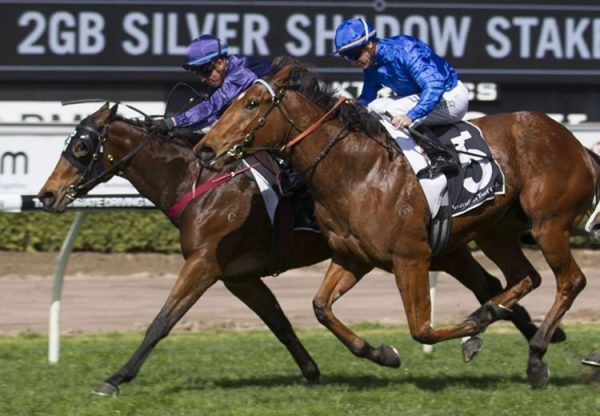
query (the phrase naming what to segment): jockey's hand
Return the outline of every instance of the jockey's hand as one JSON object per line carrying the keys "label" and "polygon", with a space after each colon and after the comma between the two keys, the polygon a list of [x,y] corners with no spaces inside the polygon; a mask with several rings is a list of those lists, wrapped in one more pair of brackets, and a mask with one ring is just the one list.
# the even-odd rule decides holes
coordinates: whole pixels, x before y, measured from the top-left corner
{"label": "jockey's hand", "polygon": [[175,124],[172,118],[168,117],[169,118],[162,118],[154,120],[152,124],[152,129],[156,132],[160,134],[165,134],[171,130],[175,127]]}
{"label": "jockey's hand", "polygon": [[396,116],[395,115],[392,119],[392,123],[396,128],[401,129],[405,128],[411,125],[413,122],[408,115],[404,114]]}

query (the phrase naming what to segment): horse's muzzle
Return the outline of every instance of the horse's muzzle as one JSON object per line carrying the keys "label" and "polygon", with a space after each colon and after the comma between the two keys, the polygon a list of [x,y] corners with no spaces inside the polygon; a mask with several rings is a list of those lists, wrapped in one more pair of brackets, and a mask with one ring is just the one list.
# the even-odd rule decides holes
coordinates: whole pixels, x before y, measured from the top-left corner
{"label": "horse's muzzle", "polygon": [[67,205],[63,203],[66,198],[58,198],[56,193],[52,191],[46,190],[42,190],[37,196],[43,206],[44,211],[52,213],[61,213],[65,211],[66,206]]}
{"label": "horse's muzzle", "polygon": [[56,203],[57,199],[55,194],[53,193],[55,192],[47,191],[42,191],[38,194],[38,198],[42,204],[45,211],[50,212],[55,210],[52,209]]}
{"label": "horse's muzzle", "polygon": [[194,153],[199,160],[201,165],[205,168],[213,170],[214,169],[213,164],[216,159],[216,151],[212,147],[204,145],[200,145],[202,146],[198,146],[194,149]]}

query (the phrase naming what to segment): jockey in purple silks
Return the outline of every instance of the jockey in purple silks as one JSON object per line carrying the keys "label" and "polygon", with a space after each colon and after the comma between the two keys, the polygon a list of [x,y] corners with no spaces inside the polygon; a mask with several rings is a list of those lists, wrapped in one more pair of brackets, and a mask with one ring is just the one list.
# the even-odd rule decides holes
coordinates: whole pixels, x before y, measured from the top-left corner
{"label": "jockey in purple silks", "polygon": [[194,39],[188,47],[187,52],[187,60],[183,68],[197,76],[200,82],[210,88],[210,94],[208,98],[186,110],[155,121],[155,126],[163,133],[177,127],[187,127],[199,129],[212,125],[226,109],[237,95],[247,89],[256,79],[267,75],[271,65],[270,61],[262,58],[235,54],[229,56],[227,44],[214,36],[205,34]]}

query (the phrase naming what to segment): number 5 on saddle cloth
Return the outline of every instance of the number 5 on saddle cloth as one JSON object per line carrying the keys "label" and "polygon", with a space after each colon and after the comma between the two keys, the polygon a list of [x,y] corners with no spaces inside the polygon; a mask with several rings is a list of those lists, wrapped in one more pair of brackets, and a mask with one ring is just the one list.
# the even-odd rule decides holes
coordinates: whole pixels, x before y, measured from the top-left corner
{"label": "number 5 on saddle cloth", "polygon": [[[416,129],[410,128],[405,132],[395,129],[386,116],[381,122],[392,138],[395,145],[407,158],[416,175],[428,201],[432,217],[429,239],[434,255],[440,253],[445,247],[450,236],[451,219],[471,210],[492,199],[497,194],[505,194],[505,180],[499,165],[495,162],[479,128],[468,122],[461,122],[450,125],[442,125],[431,128],[420,126]],[[438,172],[434,177],[418,174],[428,167],[423,151],[428,154],[441,150],[449,153],[457,163],[459,169],[453,174],[444,175]]]}

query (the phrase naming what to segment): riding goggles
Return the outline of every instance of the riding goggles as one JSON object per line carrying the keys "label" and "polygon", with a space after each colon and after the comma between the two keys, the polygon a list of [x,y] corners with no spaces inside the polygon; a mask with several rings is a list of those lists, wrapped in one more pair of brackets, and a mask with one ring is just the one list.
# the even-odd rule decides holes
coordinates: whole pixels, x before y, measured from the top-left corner
{"label": "riding goggles", "polygon": [[191,65],[183,65],[184,69],[191,71],[194,74],[198,76],[209,76],[212,72],[216,65],[215,61],[211,61],[199,66]]}
{"label": "riding goggles", "polygon": [[350,61],[357,61],[360,57],[362,54],[364,50],[364,45],[340,53],[341,56],[346,59]]}

